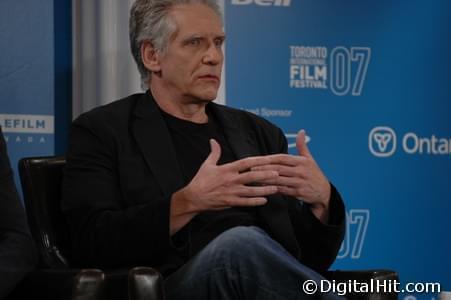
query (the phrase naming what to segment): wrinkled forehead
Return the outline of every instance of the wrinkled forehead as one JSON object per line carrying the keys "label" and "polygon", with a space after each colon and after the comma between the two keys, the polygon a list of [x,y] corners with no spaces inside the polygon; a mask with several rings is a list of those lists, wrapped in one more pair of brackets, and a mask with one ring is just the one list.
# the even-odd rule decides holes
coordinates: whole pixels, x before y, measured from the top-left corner
{"label": "wrinkled forehead", "polygon": [[208,6],[203,4],[181,4],[173,7],[168,15],[176,28],[173,37],[176,35],[197,35],[217,37],[225,36],[221,16],[217,14],[218,13]]}

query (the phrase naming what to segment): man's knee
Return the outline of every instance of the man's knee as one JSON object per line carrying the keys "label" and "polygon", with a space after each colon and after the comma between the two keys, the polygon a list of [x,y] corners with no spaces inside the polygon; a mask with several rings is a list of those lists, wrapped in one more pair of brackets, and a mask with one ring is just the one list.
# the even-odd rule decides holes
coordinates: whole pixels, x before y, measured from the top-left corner
{"label": "man's knee", "polygon": [[260,228],[253,226],[237,226],[224,232],[217,237],[207,246],[205,250],[215,257],[234,259],[249,258],[250,255],[258,255],[259,250],[263,248],[264,244],[270,239],[266,233]]}

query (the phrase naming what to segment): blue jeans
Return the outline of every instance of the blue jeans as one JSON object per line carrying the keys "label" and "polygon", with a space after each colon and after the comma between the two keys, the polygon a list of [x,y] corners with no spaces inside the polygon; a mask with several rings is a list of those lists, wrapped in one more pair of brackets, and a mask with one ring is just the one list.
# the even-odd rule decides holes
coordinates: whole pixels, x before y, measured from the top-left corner
{"label": "blue jeans", "polygon": [[242,299],[327,299],[341,299],[333,294],[323,294],[307,295],[302,290],[303,281],[312,280],[318,282],[324,278],[314,271],[303,265],[287,252],[284,248],[261,229],[254,226],[238,226],[224,232],[217,237],[187,263],[165,280],[165,288],[167,299],[186,299],[195,300],[212,299],[216,300],[225,299],[235,300]]}

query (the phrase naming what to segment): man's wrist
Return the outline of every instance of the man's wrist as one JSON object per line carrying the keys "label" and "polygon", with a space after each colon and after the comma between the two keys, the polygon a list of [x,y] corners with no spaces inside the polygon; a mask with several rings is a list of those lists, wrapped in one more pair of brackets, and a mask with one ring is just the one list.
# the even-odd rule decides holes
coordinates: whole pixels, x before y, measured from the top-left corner
{"label": "man's wrist", "polygon": [[310,204],[310,208],[312,212],[322,223],[327,224],[329,219],[329,213],[331,193],[331,187],[329,182],[328,184],[327,193],[318,202]]}
{"label": "man's wrist", "polygon": [[190,202],[187,197],[185,189],[181,189],[173,194],[171,198],[170,213],[170,233],[171,237],[174,234],[184,226],[197,214],[191,206]]}
{"label": "man's wrist", "polygon": [[188,190],[187,192],[186,187],[179,190],[173,194],[172,199],[172,206],[174,207],[174,211],[173,212],[175,216],[178,216],[191,213],[194,211],[194,208],[192,207],[189,195],[189,191]]}
{"label": "man's wrist", "polygon": [[326,192],[325,193],[320,199],[317,204],[318,204],[319,208],[326,210],[329,208],[330,201],[331,197],[331,186],[329,182],[327,182],[327,186],[325,189]]}

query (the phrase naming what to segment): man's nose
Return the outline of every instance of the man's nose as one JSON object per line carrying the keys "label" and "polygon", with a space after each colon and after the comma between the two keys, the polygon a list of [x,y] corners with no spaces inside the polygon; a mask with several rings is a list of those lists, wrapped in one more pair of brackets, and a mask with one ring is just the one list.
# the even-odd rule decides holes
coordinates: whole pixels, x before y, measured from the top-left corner
{"label": "man's nose", "polygon": [[212,65],[216,65],[220,63],[222,61],[223,57],[222,47],[219,47],[213,43],[208,47],[208,48],[205,53],[203,58],[203,62],[206,64]]}

